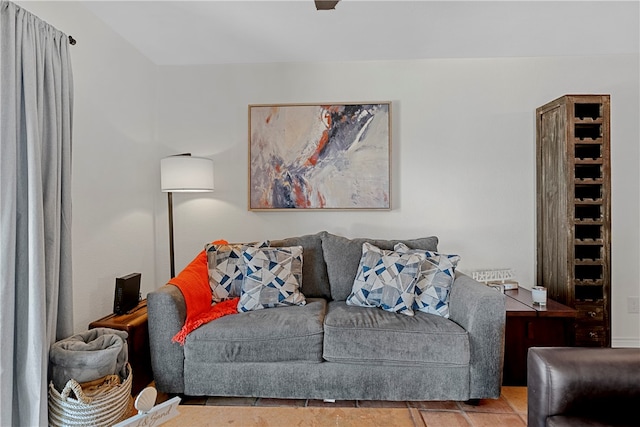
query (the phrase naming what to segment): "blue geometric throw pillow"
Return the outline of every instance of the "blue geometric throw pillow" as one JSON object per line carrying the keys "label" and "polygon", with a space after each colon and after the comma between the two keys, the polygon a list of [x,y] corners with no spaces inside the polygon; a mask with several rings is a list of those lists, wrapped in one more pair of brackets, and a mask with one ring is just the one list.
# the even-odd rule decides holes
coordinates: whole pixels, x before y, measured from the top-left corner
{"label": "blue geometric throw pillow", "polygon": [[242,265],[244,261],[242,257],[243,248],[248,247],[269,247],[269,240],[264,242],[245,244],[208,244],[204,247],[207,254],[207,260],[209,275],[209,282],[212,292],[212,302],[219,302],[226,299],[240,296],[242,285],[244,279]]}
{"label": "blue geometric throw pillow", "polygon": [[379,307],[387,311],[401,313],[413,317],[413,307],[415,296],[415,284],[425,257],[419,254],[402,254],[398,252],[381,249],[365,241],[363,245],[363,252],[353,285],[351,293],[346,300],[347,305],[367,307]]}
{"label": "blue geometric throw pillow", "polygon": [[300,289],[302,282],[303,246],[293,246],[291,247],[257,248],[247,247],[242,251],[244,280],[238,306],[238,310],[243,312],[274,307],[298,305],[306,305],[306,300]]}
{"label": "blue geometric throw pillow", "polygon": [[395,250],[402,253],[413,253],[425,255],[425,258],[415,288],[416,296],[413,307],[416,310],[449,318],[449,297],[452,284],[455,278],[455,269],[461,257],[457,255],[449,255],[428,251],[411,249],[401,243],[394,245]]}

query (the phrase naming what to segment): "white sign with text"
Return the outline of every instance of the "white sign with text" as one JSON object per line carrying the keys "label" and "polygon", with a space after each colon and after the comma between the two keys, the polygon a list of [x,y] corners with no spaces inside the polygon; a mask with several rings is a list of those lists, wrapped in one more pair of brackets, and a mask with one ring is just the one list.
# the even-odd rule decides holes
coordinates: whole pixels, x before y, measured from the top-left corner
{"label": "white sign with text", "polygon": [[127,419],[115,425],[114,427],[156,427],[180,414],[177,408],[181,400],[180,397],[176,397],[155,406],[148,413],[141,413],[133,417]]}

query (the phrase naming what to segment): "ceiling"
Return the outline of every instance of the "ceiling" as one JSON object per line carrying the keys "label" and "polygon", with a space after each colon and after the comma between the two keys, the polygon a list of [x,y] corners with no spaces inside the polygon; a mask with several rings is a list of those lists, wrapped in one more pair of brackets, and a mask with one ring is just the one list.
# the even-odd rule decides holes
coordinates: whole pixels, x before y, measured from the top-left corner
{"label": "ceiling", "polygon": [[629,54],[639,54],[639,2],[583,1],[556,2],[552,1],[410,1],[342,0],[332,11],[316,11],[313,0],[263,1],[84,1],[79,2],[156,64],[163,65],[382,60],[394,60],[440,58],[467,58]]}

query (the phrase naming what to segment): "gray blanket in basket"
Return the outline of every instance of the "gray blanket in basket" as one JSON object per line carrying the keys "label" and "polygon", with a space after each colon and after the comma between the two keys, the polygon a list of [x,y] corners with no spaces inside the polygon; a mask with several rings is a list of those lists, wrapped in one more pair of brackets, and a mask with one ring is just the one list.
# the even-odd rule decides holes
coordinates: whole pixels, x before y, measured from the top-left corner
{"label": "gray blanket in basket", "polygon": [[80,383],[92,381],[111,374],[116,374],[124,378],[126,374],[125,367],[128,361],[128,352],[126,340],[128,336],[127,332],[106,328],[96,328],[77,334],[53,344],[50,350],[49,358],[51,365],[51,378],[57,390],[62,390],[70,379],[74,379]]}

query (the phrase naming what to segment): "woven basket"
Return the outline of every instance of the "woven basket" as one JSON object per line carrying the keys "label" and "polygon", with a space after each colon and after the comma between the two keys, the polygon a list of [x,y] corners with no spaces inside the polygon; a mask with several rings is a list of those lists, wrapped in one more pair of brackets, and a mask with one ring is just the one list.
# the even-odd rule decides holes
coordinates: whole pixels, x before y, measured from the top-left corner
{"label": "woven basket", "polygon": [[129,363],[126,368],[128,375],[122,383],[118,375],[109,375],[96,381],[82,385],[73,379],[68,381],[61,393],[57,391],[54,385],[50,382],[48,397],[49,419],[49,425],[54,427],[63,426],[112,426],[128,417],[133,407],[133,400],[131,396],[132,380],[133,375]]}

